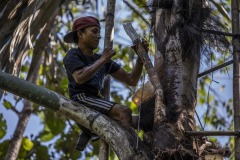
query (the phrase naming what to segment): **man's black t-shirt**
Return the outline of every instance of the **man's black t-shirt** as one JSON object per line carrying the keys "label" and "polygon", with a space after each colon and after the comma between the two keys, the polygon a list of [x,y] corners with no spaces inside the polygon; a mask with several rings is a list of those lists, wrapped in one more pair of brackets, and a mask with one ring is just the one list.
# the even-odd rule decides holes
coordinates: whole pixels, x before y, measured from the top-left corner
{"label": "man's black t-shirt", "polygon": [[118,64],[111,60],[111,61],[103,65],[96,73],[92,78],[83,84],[78,84],[74,79],[72,75],[72,74],[75,70],[83,68],[83,67],[91,65],[97,60],[101,57],[101,55],[95,54],[92,56],[88,56],[82,53],[80,49],[79,48],[75,48],[69,50],[63,60],[66,70],[68,78],[68,85],[69,95],[71,99],[75,94],[84,93],[96,96],[98,95],[99,91],[101,91],[103,87],[103,82],[105,75],[110,74],[111,74],[117,71],[120,67]]}

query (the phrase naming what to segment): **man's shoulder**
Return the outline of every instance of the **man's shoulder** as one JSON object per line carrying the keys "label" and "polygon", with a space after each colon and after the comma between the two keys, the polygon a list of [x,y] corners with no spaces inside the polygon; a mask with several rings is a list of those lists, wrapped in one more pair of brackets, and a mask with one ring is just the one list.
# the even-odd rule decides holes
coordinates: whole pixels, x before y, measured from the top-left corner
{"label": "man's shoulder", "polygon": [[81,51],[77,48],[72,48],[67,51],[67,55],[66,56],[70,54],[79,54],[80,52]]}
{"label": "man's shoulder", "polygon": [[79,54],[79,50],[76,48],[72,48],[68,50],[67,53],[63,59],[63,62],[65,62],[75,57],[75,55],[78,55]]}
{"label": "man's shoulder", "polygon": [[75,57],[75,56],[80,54],[80,50],[77,48],[72,48],[68,50],[64,58],[64,60],[66,60],[70,58],[71,57]]}

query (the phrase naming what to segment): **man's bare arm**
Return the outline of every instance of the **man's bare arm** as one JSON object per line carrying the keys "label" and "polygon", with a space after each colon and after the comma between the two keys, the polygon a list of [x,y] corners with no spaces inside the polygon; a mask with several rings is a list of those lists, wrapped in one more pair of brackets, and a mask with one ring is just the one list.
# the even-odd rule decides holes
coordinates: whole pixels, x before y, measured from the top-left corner
{"label": "man's bare arm", "polygon": [[142,72],[143,66],[143,65],[142,61],[138,58],[138,59],[135,66],[132,71],[131,73],[127,73],[126,71],[121,68],[119,70],[112,74],[113,77],[117,80],[126,84],[130,86],[136,86],[140,78]]}
{"label": "man's bare arm", "polygon": [[80,84],[82,84],[91,79],[102,66],[103,65],[111,60],[111,59],[116,53],[115,51],[108,49],[106,50],[105,50],[103,54],[100,59],[99,59],[92,64],[91,66],[87,66],[81,69],[74,71],[72,75],[77,83]]}
{"label": "man's bare arm", "polygon": [[[142,60],[138,54],[138,58],[136,64],[131,73],[127,73],[125,70],[121,69],[120,69],[116,72],[112,74],[113,77],[118,80],[130,86],[136,86],[140,78],[142,71],[143,67],[143,63]],[[143,39],[142,42],[143,47],[147,52],[148,50],[149,45],[147,41],[148,40]],[[131,47],[134,49],[137,54],[143,48],[136,46]]]}

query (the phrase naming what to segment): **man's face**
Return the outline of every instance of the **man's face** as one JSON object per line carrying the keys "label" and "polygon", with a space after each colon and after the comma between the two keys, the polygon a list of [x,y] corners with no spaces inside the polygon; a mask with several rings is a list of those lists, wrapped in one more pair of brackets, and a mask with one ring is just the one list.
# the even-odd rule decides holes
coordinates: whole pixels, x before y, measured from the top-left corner
{"label": "man's face", "polygon": [[83,33],[81,33],[82,35],[81,34],[79,42],[81,43],[90,49],[94,50],[95,49],[98,47],[99,41],[101,37],[100,34],[100,28],[96,26],[92,26],[85,28]]}

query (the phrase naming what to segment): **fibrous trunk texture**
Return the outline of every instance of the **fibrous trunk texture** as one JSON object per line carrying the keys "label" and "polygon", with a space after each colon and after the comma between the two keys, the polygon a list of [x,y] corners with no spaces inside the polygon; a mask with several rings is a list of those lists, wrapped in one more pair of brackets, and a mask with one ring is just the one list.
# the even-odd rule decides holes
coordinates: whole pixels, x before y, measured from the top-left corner
{"label": "fibrous trunk texture", "polygon": [[193,149],[194,143],[193,138],[187,137],[184,136],[184,131],[188,131],[195,130],[195,126],[194,113],[196,104],[197,88],[197,78],[200,60],[201,35],[202,34],[195,29],[194,30],[192,24],[200,28],[202,27],[201,13],[203,5],[201,0],[192,1],[194,3],[189,3],[190,1],[174,0],[171,8],[157,8],[154,16],[155,40],[157,47],[155,58],[155,69],[162,84],[164,95],[164,102],[166,105],[166,122],[159,124],[157,129],[153,131],[153,149],[158,158],[171,158],[171,151],[176,157],[185,159],[191,157],[193,160],[196,154]]}

